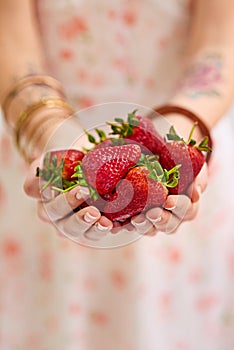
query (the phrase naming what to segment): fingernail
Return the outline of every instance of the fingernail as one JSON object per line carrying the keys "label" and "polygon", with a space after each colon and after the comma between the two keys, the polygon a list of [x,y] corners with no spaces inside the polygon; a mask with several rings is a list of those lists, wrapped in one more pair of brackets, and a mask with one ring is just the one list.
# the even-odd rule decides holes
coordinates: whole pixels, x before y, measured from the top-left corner
{"label": "fingernail", "polygon": [[144,227],[147,223],[147,221],[139,222],[137,222],[133,221],[133,224],[138,227]]}
{"label": "fingernail", "polygon": [[165,209],[171,211],[175,209],[176,207],[177,206],[173,206],[171,207],[164,207]]}
{"label": "fingernail", "polygon": [[84,187],[80,187],[78,192],[77,192],[75,196],[78,200],[83,199],[88,197],[90,193],[88,188]]}
{"label": "fingernail", "polygon": [[85,222],[90,223],[94,221],[98,218],[98,211],[96,215],[93,215],[88,212],[86,212],[84,216],[84,221],[87,221]]}
{"label": "fingernail", "polygon": [[163,219],[160,217],[156,218],[152,218],[148,216],[148,219],[154,224],[159,222]]}
{"label": "fingernail", "polygon": [[101,231],[106,231],[110,228],[107,226],[105,226],[101,225],[98,221],[96,224],[97,229]]}

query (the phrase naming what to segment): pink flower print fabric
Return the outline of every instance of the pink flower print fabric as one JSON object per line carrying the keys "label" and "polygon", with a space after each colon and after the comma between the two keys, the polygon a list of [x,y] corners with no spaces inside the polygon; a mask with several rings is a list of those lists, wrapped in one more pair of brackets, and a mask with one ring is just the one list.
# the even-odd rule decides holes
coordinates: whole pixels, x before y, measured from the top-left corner
{"label": "pink flower print fabric", "polygon": [[[232,214],[234,207],[230,192],[229,181],[222,181],[234,172],[234,161],[232,153],[233,131],[229,123],[234,111],[230,112],[214,130],[215,149],[210,169],[210,184],[201,201],[201,205],[197,219],[183,225],[177,234],[168,236],[159,233],[156,237],[145,237],[125,247],[107,250],[90,249],[58,237],[52,227],[37,218],[35,202],[25,196],[22,187],[27,171],[1,123],[0,142],[0,350],[7,350],[78,350],[146,350],[232,350],[234,346],[233,328],[234,324],[234,238]],[[150,107],[170,98],[182,69],[181,64],[185,45],[190,3],[182,0],[123,0],[115,1],[89,0],[40,0],[37,4],[44,48],[53,74],[63,82],[70,99],[77,109],[104,102],[116,101],[135,102]],[[205,71],[207,79],[219,79],[210,71]]]}

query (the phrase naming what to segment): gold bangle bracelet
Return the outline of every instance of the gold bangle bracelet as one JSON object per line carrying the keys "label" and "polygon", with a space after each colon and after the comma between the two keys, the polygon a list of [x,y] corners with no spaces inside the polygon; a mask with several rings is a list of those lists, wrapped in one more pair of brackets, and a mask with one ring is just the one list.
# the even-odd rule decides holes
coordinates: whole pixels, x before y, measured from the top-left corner
{"label": "gold bangle bracelet", "polygon": [[36,110],[40,109],[46,106],[48,108],[61,108],[67,110],[69,113],[69,115],[73,114],[74,112],[73,108],[65,101],[61,99],[43,99],[38,102],[29,106],[24,112],[20,115],[15,127],[15,142],[18,149],[20,149],[20,135],[23,128],[26,123],[32,118],[33,114]]}
{"label": "gold bangle bracelet", "polygon": [[[28,143],[26,139],[22,148],[21,145],[19,145],[18,150],[21,155],[26,161],[26,162],[31,163],[35,158],[35,156],[33,156],[33,150],[35,146],[38,142],[45,131],[44,130],[37,127],[36,132],[33,138],[30,138],[30,140]],[[57,118],[56,119],[56,121],[62,122],[63,120],[67,120],[68,118],[68,116],[63,116],[51,115],[49,119],[47,117],[43,123],[43,125],[47,125],[47,124],[49,120],[51,123],[51,119]],[[27,146],[27,147],[24,146],[28,145]],[[39,130],[39,134],[38,132]]]}
{"label": "gold bangle bracelet", "polygon": [[28,87],[33,85],[46,86],[51,88],[57,91],[61,96],[61,97],[65,97],[65,96],[61,83],[57,80],[50,76],[42,75],[30,75],[21,79],[12,87],[10,89],[5,95],[3,99],[2,108],[3,111],[5,116],[6,122],[8,122],[7,117],[7,111],[13,98],[17,96],[19,92]]}

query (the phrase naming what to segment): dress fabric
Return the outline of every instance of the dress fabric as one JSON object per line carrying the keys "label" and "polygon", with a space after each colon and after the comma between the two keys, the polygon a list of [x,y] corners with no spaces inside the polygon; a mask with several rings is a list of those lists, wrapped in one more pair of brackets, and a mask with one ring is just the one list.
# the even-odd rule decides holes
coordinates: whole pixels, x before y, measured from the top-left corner
{"label": "dress fabric", "polygon": [[[35,202],[24,194],[22,188],[26,172],[26,168],[6,133],[5,126],[1,122],[0,148],[0,350],[7,350],[158,350],[234,350],[234,240],[233,217],[234,207],[230,192],[234,163],[232,152],[233,131],[231,124],[234,112],[230,111],[214,129],[213,134],[215,143],[210,170],[210,182],[207,190],[202,197],[198,217],[194,221],[183,224],[176,234],[171,236],[160,233],[154,237],[144,237],[136,242],[121,248],[103,250],[87,248],[57,236],[53,228],[37,219]],[[182,61],[189,22],[190,3],[185,0],[106,0],[39,0],[38,5],[39,20],[43,44],[53,75],[63,82],[70,99],[78,110],[97,104],[116,101],[131,102],[151,107],[168,100],[172,96],[182,68]]]}

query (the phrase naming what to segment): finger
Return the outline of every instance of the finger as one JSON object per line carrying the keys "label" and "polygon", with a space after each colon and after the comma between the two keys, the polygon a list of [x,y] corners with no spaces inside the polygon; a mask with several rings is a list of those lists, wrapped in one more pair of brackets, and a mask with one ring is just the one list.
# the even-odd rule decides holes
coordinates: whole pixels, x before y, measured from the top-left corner
{"label": "finger", "polygon": [[195,202],[193,203],[191,202],[190,206],[187,212],[186,213],[185,218],[184,216],[183,221],[190,221],[194,219],[197,215],[199,207],[199,202]]}
{"label": "finger", "polygon": [[51,222],[51,220],[46,210],[45,211],[45,206],[43,202],[41,201],[37,201],[37,215],[39,218],[41,220],[45,222]]}
{"label": "finger", "polygon": [[99,220],[89,229],[84,233],[84,235],[87,239],[95,241],[97,241],[103,238],[104,237],[109,233],[113,226],[112,222],[107,218],[105,216],[101,216]]}
{"label": "finger", "polygon": [[39,166],[40,162],[37,158],[31,165],[30,165],[25,182],[24,183],[24,190],[27,195],[34,198],[38,198],[39,199],[41,197],[39,181],[39,177],[36,176],[36,168]]}
{"label": "finger", "polygon": [[113,226],[111,230],[112,235],[113,234],[116,234],[120,232],[122,227],[121,223],[120,223],[116,221],[114,223],[113,221]]}
{"label": "finger", "polygon": [[181,221],[178,217],[174,215],[170,212],[166,210],[163,210],[161,216],[161,221],[155,224],[156,227],[158,231],[161,231],[167,234],[170,234],[176,232],[176,231],[179,226],[181,222]]}
{"label": "finger", "polygon": [[163,209],[158,207],[154,208],[153,208],[147,211],[146,216],[147,219],[154,225],[159,222],[160,222],[162,218],[161,217]]}
{"label": "finger", "polygon": [[180,219],[183,220],[186,215],[186,214],[190,207],[191,203],[191,201],[188,196],[184,195],[169,195],[167,198],[167,199],[164,204],[164,209],[170,211]]}
{"label": "finger", "polygon": [[199,206],[199,202],[196,202],[192,203],[190,199],[186,196],[185,195],[181,195],[177,196],[173,195],[174,196],[170,196],[171,198],[168,197],[168,200],[165,202],[164,207],[165,209],[170,211],[175,215],[182,221],[189,221],[193,219],[197,214]]}
{"label": "finger", "polygon": [[196,202],[199,201],[201,195],[205,190],[208,184],[208,170],[207,163],[204,163],[199,173],[192,184],[189,187],[187,191],[188,196],[190,197],[192,202]]}
{"label": "finger", "polygon": [[147,236],[155,236],[156,235],[158,231],[154,225],[152,228],[153,229],[151,229],[144,235]]}
{"label": "finger", "polygon": [[78,186],[63,194],[58,195],[57,197],[47,202],[43,202],[46,211],[48,216],[49,216],[50,220],[55,221],[61,219],[66,216],[70,214],[73,210],[80,206],[89,196],[90,194],[88,188],[79,186]]}
{"label": "finger", "polygon": [[135,227],[136,231],[140,234],[145,234],[153,228],[153,224],[146,218],[144,214],[139,214],[141,215],[134,216],[131,220],[132,225]]}
{"label": "finger", "polygon": [[65,235],[70,237],[77,238],[82,237],[83,234],[93,225],[100,219],[101,215],[97,208],[91,206],[83,209],[82,209],[76,213],[71,215],[56,222],[55,224],[58,230],[65,234]]}
{"label": "finger", "polygon": [[130,221],[130,220],[127,219],[125,222],[121,223],[122,222],[116,222],[118,221],[113,222],[113,228],[111,229],[111,233],[113,234],[117,234],[124,231],[127,233],[134,231],[135,231],[135,228]]}

